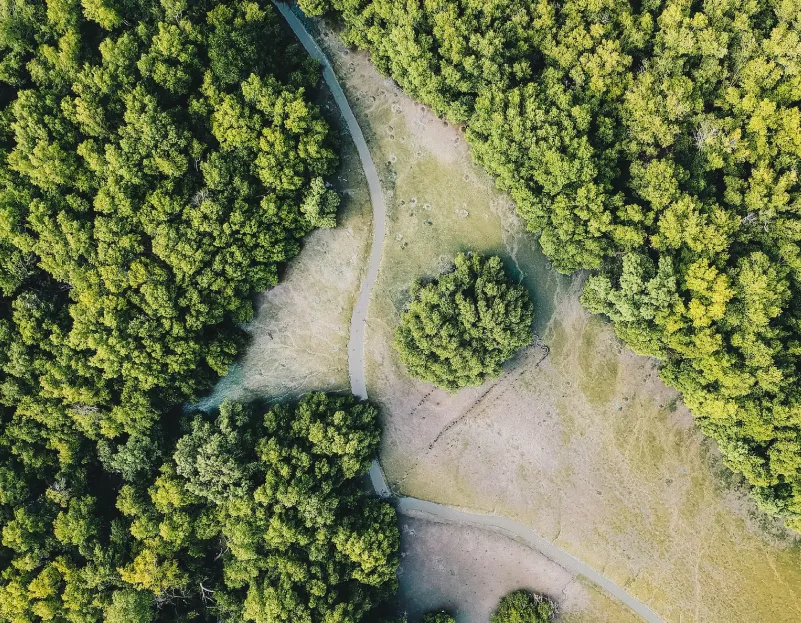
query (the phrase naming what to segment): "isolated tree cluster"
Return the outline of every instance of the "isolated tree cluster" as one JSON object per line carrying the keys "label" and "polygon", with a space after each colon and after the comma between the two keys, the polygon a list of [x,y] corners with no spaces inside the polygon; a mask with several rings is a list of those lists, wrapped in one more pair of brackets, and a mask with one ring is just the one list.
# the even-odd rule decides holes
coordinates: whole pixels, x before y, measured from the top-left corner
{"label": "isolated tree cluster", "polygon": [[491,617],[490,623],[548,623],[554,614],[554,607],[551,601],[539,595],[523,590],[519,590],[508,594],[502,598],[495,612]]}
{"label": "isolated tree cluster", "polygon": [[313,395],[298,404],[250,414],[242,406],[226,405],[215,418],[183,415],[183,403],[194,400],[227,370],[244,338],[240,325],[252,316],[251,294],[276,284],[279,266],[297,253],[303,236],[316,226],[333,226],[338,199],[323,181],[338,165],[329,129],[311,100],[320,72],[287,33],[269,3],[198,0],[0,0],[0,617],[2,621],[29,623],[39,621],[138,623],[157,621],[356,622],[393,586],[397,532],[391,507],[361,498],[357,484],[379,439],[374,409],[350,399]]}
{"label": "isolated tree cluster", "polygon": [[456,123],[463,123],[475,156],[509,193],[555,267],[563,272],[592,268],[583,299],[589,310],[611,317],[618,333],[635,351],[662,359],[662,378],[681,392],[705,433],[716,440],[728,466],[746,477],[760,506],[801,531],[801,188],[798,165],[801,154],[801,25],[797,0],[541,0],[433,0],[419,3],[381,0],[301,0],[311,10],[340,14],[348,42],[369,50],[375,64],[411,94]]}
{"label": "isolated tree cluster", "polygon": [[456,256],[454,269],[437,277],[428,283],[416,282],[411,289],[411,300],[401,315],[400,324],[396,331],[394,345],[410,375],[453,392],[467,386],[476,386],[501,374],[501,365],[519,349],[532,341],[533,305],[524,287],[509,280],[505,274],[500,258],[461,253]]}

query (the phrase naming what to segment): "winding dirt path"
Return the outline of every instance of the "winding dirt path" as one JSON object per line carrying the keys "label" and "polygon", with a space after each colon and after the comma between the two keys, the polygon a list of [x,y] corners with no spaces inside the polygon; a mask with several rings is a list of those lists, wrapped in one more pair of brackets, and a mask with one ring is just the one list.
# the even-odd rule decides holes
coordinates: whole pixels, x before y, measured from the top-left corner
{"label": "winding dirt path", "polygon": [[[373,212],[373,235],[367,270],[352,314],[348,347],[349,373],[352,393],[362,399],[367,397],[364,355],[366,322],[371,290],[376,280],[383,250],[386,222],[386,210],[378,174],[361,129],[329,61],[298,17],[291,10],[288,5],[272,0],[308,53],[320,62],[323,68],[323,77],[338,106],[357,149],[368,184]],[[584,576],[625,604],[649,623],[663,623],[661,619],[643,603],[630,595],[622,588],[592,568],[537,534],[532,529],[506,517],[471,512],[411,497],[394,497],[379,463],[376,459],[371,465],[370,478],[376,493],[381,497],[394,499],[399,513],[426,515],[455,523],[477,526],[507,535],[528,545],[572,573]]]}

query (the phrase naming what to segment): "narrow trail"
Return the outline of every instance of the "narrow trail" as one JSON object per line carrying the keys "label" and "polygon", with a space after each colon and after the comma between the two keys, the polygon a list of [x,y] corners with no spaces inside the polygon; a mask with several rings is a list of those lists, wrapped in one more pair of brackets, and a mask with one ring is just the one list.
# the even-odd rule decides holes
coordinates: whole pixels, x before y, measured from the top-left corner
{"label": "narrow trail", "polygon": [[[377,171],[361,129],[329,61],[301,21],[288,5],[272,0],[274,4],[309,54],[320,62],[323,68],[323,77],[344,119],[356,147],[368,184],[373,212],[373,235],[367,270],[352,314],[348,347],[349,373],[352,393],[363,400],[367,398],[365,366],[365,329],[371,290],[376,280],[383,251],[386,222],[386,209]],[[410,497],[395,497],[389,487],[379,462],[374,459],[369,474],[375,491],[380,497],[393,499],[400,513],[427,516],[436,520],[480,527],[504,534],[524,543],[572,573],[582,575],[625,604],[649,623],[664,623],[661,619],[643,603],[630,595],[622,588],[592,568],[537,534],[534,530],[509,518],[472,512]]]}

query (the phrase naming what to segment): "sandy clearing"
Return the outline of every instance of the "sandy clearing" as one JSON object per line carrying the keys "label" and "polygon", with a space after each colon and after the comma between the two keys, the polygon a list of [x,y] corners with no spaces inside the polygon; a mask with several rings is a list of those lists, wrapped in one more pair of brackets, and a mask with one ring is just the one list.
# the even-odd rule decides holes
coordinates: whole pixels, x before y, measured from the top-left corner
{"label": "sandy clearing", "polygon": [[641,620],[623,605],[609,597],[595,586],[568,572],[535,550],[507,536],[472,526],[447,522],[416,512],[402,511],[399,521],[401,530],[401,561],[399,571],[399,590],[393,604],[395,612],[407,612],[409,621],[416,621],[427,611],[446,609],[452,613],[459,623],[486,623],[501,597],[509,592],[522,588],[546,595],[559,604],[559,623],[632,623]]}

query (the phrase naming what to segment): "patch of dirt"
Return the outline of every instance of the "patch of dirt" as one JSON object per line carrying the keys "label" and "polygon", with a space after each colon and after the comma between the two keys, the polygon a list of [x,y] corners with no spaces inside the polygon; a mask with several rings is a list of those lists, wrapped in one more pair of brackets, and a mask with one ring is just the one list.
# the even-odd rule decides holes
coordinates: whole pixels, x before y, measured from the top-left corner
{"label": "patch of dirt", "polygon": [[503,535],[479,528],[437,522],[415,515],[400,515],[401,541],[401,562],[399,570],[399,590],[393,604],[396,615],[407,614],[409,621],[417,621],[424,612],[446,608],[461,623],[486,623],[501,597],[514,590],[525,589],[548,596],[559,604],[560,614],[559,621],[563,623],[633,623],[639,620],[627,607],[609,598],[594,586],[585,584],[582,578],[574,576],[542,555]]}

